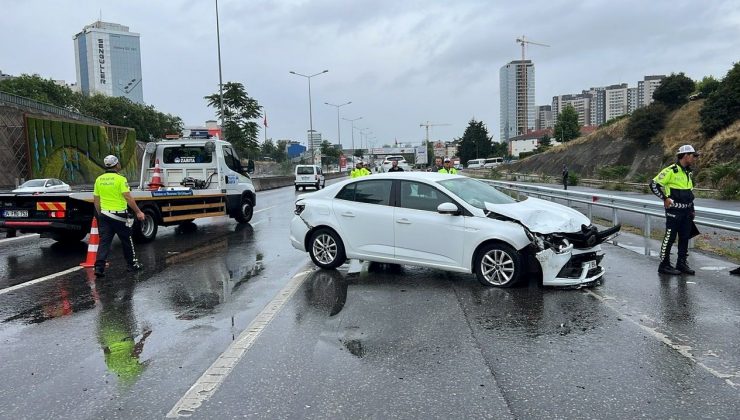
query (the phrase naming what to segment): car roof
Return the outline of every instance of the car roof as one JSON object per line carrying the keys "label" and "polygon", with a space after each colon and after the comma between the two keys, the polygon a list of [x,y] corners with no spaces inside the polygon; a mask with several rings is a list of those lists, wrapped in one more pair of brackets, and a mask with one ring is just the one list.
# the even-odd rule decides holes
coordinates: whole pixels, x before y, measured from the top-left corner
{"label": "car roof", "polygon": [[415,171],[402,172],[386,172],[364,177],[356,178],[354,180],[360,180],[383,179],[388,178],[393,179],[416,180],[421,180],[434,182],[442,180],[464,177],[460,175],[455,175],[435,172]]}

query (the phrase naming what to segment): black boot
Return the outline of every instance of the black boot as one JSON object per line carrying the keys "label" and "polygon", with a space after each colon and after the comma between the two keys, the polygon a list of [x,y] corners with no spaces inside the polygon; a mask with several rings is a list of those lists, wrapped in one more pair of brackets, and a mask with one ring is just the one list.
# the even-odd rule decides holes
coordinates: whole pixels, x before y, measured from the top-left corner
{"label": "black boot", "polygon": [[659,274],[676,275],[680,275],[681,273],[682,272],[675,268],[670,264],[670,260],[665,260],[660,263],[658,270]]}
{"label": "black boot", "polygon": [[677,261],[676,269],[682,273],[688,274],[691,275],[695,275],[695,271],[688,265],[686,260],[681,260]]}

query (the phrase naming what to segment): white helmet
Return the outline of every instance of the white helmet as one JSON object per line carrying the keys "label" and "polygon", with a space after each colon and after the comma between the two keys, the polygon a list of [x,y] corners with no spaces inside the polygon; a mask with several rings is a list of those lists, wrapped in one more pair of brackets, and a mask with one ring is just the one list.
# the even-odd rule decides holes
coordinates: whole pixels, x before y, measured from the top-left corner
{"label": "white helmet", "polygon": [[699,152],[696,152],[692,145],[684,145],[679,148],[677,155],[682,154],[689,154],[699,155]]}
{"label": "white helmet", "polygon": [[118,158],[113,155],[109,155],[104,158],[104,164],[106,168],[112,168],[116,166],[119,162]]}

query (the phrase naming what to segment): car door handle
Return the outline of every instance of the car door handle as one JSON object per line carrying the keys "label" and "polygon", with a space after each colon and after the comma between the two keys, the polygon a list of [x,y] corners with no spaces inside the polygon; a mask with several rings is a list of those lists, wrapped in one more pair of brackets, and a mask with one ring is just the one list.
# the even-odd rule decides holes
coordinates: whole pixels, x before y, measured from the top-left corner
{"label": "car door handle", "polygon": [[397,219],[396,222],[400,224],[412,224],[410,223],[412,222],[405,218],[401,218],[403,219]]}
{"label": "car door handle", "polygon": [[341,214],[341,216],[346,217],[355,217],[355,215],[351,212],[345,212]]}

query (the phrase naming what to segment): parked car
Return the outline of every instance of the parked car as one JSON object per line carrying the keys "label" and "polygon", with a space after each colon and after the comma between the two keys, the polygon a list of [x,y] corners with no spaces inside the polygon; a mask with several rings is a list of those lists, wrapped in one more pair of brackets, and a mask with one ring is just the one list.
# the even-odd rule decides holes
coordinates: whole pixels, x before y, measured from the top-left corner
{"label": "parked car", "polygon": [[71,186],[58,179],[52,178],[48,178],[46,179],[33,179],[25,182],[11,192],[16,193],[37,193],[60,192],[66,192],[71,191]]}
{"label": "parked car", "polygon": [[532,197],[518,201],[485,182],[464,176],[433,173],[396,172],[349,180],[331,186],[320,192],[299,197],[296,201],[295,216],[291,222],[291,242],[294,247],[309,254],[315,265],[328,269],[339,267],[349,258],[375,262],[413,265],[465,273],[475,273],[481,283],[488,286],[510,287],[529,273],[539,273],[545,286],[579,286],[597,281],[604,275],[605,269],[599,265],[604,255],[599,244],[618,233],[620,226],[599,232],[582,213],[565,206]]}
{"label": "parked car", "polygon": [[402,155],[390,155],[385,157],[381,165],[382,172],[387,172],[391,167],[393,161],[398,161],[398,166],[405,171],[410,171],[411,167]]}
{"label": "parked car", "polygon": [[325,186],[325,178],[320,166],[316,165],[297,165],[295,168],[295,181],[294,183],[296,192],[301,186],[304,191],[307,186],[314,187],[317,191]]}
{"label": "parked car", "polygon": [[503,157],[496,157],[492,158],[489,158],[485,159],[485,164],[484,162],[483,168],[490,169],[490,168],[494,168],[502,164],[503,164]]}

